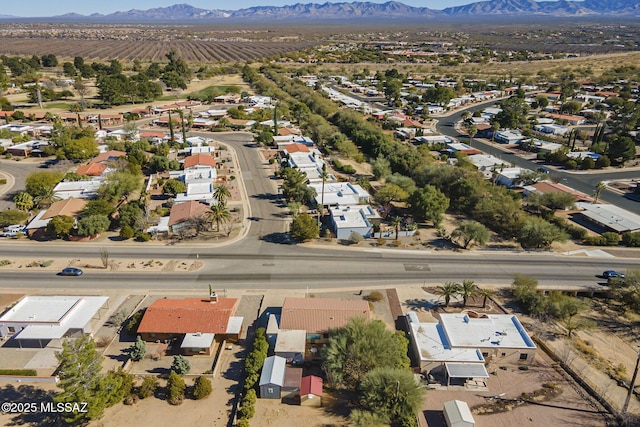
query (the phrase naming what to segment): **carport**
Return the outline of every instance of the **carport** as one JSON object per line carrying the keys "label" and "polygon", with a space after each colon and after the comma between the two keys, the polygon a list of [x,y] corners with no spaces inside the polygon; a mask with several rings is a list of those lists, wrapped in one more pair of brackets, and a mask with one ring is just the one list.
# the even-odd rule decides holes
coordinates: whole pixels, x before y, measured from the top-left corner
{"label": "carport", "polygon": [[[489,375],[484,365],[479,363],[445,363],[445,367],[447,380],[447,386],[451,386],[451,381],[453,378],[455,385],[465,385],[467,380],[488,379]],[[464,381],[460,384],[460,380],[464,380]]]}

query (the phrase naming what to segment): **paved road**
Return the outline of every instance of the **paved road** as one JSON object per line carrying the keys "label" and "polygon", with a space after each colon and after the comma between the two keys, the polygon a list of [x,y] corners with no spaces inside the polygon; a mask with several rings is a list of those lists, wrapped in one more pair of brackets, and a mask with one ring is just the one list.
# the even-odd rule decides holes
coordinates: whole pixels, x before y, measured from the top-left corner
{"label": "paved road", "polygon": [[[510,253],[489,251],[473,253],[433,253],[426,251],[411,253],[407,251],[353,251],[284,245],[263,242],[261,246],[250,246],[255,240],[248,238],[240,245],[225,248],[148,246],[123,248],[115,247],[109,249],[112,259],[141,258],[160,259],[168,257],[175,259],[194,259],[196,256],[206,264],[200,271],[191,273],[161,273],[113,272],[86,270],[84,276],[68,278],[54,276],[54,272],[20,271],[3,271],[0,277],[0,288],[64,288],[69,286],[96,289],[200,289],[211,283],[230,289],[239,288],[254,289],[287,288],[303,289],[308,286],[316,288],[329,288],[394,285],[423,283],[438,284],[448,281],[474,280],[479,284],[505,285],[511,282],[515,273],[527,274],[539,280],[543,287],[572,286],[598,289],[603,281],[595,276],[608,269],[622,270],[639,267],[637,259],[618,259],[567,257],[549,253]],[[28,243],[11,246],[0,245],[0,253],[10,250],[12,256],[27,256],[36,258],[59,256],[67,258],[85,257],[92,252],[98,253],[98,247],[53,245],[33,248]]]}
{"label": "paved road", "polygon": [[[0,159],[0,171],[8,174],[12,177],[14,182],[11,188],[2,188],[3,193],[0,196],[0,210],[4,210],[10,208],[14,208],[13,199],[14,195],[25,189],[24,185],[27,174],[39,169],[39,165],[43,162],[30,159],[19,161],[4,159]],[[10,184],[9,180],[7,185]]]}
{"label": "paved road", "polygon": [[[626,170],[622,169],[614,171],[595,171],[580,173],[568,173],[566,170],[554,170],[551,174],[561,182],[577,190],[589,195],[593,194],[598,182],[617,179],[640,179],[640,170]],[[477,138],[471,142],[473,147],[507,161],[519,167],[534,170],[541,165],[537,162],[525,159],[513,154],[508,154],[509,150],[499,144]],[[640,203],[626,198],[620,194],[606,189],[601,195],[600,199],[633,212],[640,212]],[[443,117],[440,123],[457,122],[461,120],[465,110],[471,113],[485,109],[488,105],[495,104],[496,100],[479,104]],[[455,137],[460,136],[454,127],[438,124],[437,129],[440,133]]]}

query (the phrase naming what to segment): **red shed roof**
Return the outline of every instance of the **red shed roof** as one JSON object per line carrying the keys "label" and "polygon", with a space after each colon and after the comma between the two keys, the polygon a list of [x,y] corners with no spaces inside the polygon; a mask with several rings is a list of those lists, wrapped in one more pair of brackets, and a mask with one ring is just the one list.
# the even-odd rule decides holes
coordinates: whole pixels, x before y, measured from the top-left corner
{"label": "red shed roof", "polygon": [[316,396],[322,396],[323,390],[323,382],[322,378],[316,376],[310,375],[312,376],[306,376],[302,378],[300,386],[300,395],[307,395],[312,394]]}
{"label": "red shed roof", "polygon": [[198,332],[220,334],[226,333],[229,318],[235,313],[238,299],[232,298],[219,298],[217,303],[212,303],[208,299],[192,298],[184,299],[161,299],[157,300],[147,308],[138,329],[138,333],[193,333]]}

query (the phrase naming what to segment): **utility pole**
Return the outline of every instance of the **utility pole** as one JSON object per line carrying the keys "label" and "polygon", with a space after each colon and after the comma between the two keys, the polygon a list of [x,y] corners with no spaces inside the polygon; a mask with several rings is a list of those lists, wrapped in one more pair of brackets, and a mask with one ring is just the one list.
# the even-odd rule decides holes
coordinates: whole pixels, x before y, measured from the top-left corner
{"label": "utility pole", "polygon": [[625,414],[628,408],[630,401],[632,395],[635,388],[635,384],[637,376],[640,363],[640,351],[638,351],[634,372],[631,382],[630,387],[621,412],[623,414]]}

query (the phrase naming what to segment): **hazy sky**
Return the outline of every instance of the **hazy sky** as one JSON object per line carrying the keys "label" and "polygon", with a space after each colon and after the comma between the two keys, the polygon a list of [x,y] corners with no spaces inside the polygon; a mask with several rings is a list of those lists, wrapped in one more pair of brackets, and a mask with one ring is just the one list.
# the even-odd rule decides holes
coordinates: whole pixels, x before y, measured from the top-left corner
{"label": "hazy sky", "polygon": [[[210,0],[120,0],[103,1],[53,0],[36,0],[22,1],[2,0],[2,7],[0,7],[0,15],[9,15],[26,17],[41,16],[54,16],[73,12],[85,15],[93,13],[100,13],[105,14],[117,11],[124,11],[132,9],[147,9],[157,7],[165,7],[175,4],[186,3],[198,8],[210,9],[235,10],[255,6],[279,6],[300,3],[323,3],[327,0],[238,0],[234,1]],[[434,9],[442,9],[447,7],[471,3],[475,0],[397,0],[408,5],[420,7],[428,7]],[[383,3],[389,0],[368,0],[377,3]],[[344,0],[350,2],[353,0]]]}

